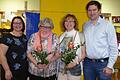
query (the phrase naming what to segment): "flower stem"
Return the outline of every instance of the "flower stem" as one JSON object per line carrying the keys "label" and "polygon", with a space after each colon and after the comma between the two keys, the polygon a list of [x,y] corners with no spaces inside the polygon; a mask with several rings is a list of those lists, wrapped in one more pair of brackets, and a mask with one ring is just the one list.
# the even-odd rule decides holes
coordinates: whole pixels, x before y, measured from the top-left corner
{"label": "flower stem", "polygon": [[64,74],[62,75],[67,74],[67,69],[65,64],[62,74],[63,73]]}

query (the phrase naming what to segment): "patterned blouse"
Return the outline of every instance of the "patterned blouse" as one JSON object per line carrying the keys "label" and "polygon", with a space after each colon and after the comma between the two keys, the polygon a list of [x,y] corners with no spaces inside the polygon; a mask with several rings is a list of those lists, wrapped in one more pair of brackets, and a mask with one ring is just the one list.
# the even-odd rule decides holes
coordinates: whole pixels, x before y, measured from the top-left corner
{"label": "patterned blouse", "polygon": [[22,36],[18,37],[15,36],[9,33],[8,33],[4,35],[3,36],[0,40],[0,44],[1,43],[7,46],[8,46],[8,50],[6,54],[7,61],[10,69],[12,72],[16,72],[21,71],[25,73],[26,73],[28,67],[26,66],[28,66],[27,61],[26,51],[27,49],[27,40],[25,35],[23,34]]}
{"label": "patterned blouse", "polygon": [[[47,77],[55,75],[57,72],[57,61],[55,61],[49,64],[48,68],[46,70],[40,69],[37,68],[33,63],[29,61],[29,72],[34,75],[42,77]],[[58,38],[56,35],[57,34],[52,34],[52,52],[55,53],[59,50],[58,41],[59,43]],[[32,46],[34,42],[35,38],[35,34],[36,33],[32,34],[28,42],[28,46],[27,53],[30,54],[34,49]],[[47,45],[48,41],[46,40],[41,40],[42,45],[43,49],[43,51],[47,51]],[[36,60],[35,56],[34,57]]]}
{"label": "patterned blouse", "polygon": [[[67,31],[62,34],[59,39],[60,39],[60,45],[59,43],[60,47],[60,51],[63,52],[64,52],[65,48],[66,50],[68,46],[68,43],[72,40],[74,44],[74,46],[80,45],[80,48],[77,49],[76,54],[77,55],[75,59],[74,58],[75,63],[79,64],[79,60],[81,57],[81,44],[85,43],[84,42],[84,38],[80,38],[82,37],[80,32],[77,31],[73,29],[72,31],[68,32]],[[59,60],[58,66],[59,68],[58,67],[59,71],[59,72],[63,72],[64,68],[65,65],[63,61]],[[69,73],[69,70],[68,71]]]}

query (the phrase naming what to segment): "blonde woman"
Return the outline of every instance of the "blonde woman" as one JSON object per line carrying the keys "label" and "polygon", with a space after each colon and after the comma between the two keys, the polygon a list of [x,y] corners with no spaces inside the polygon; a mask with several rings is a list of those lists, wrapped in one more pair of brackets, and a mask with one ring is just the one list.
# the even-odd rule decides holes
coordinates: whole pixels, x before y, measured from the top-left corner
{"label": "blonde woman", "polygon": [[[38,26],[39,27],[39,31],[31,35],[31,36],[28,42],[28,47],[27,54],[29,61],[29,66],[30,80],[55,80],[56,78],[57,68],[56,64],[57,66],[57,64],[56,60],[58,59],[60,55],[59,54],[58,39],[57,35],[52,32],[52,30],[54,27],[52,20],[49,18],[45,18],[41,20]],[[49,64],[42,63],[44,64],[40,63],[38,65],[37,57],[31,52],[36,51],[43,52],[41,51],[46,52],[47,52],[47,57],[44,59],[47,59],[48,63]]]}
{"label": "blonde woman", "polygon": [[65,65],[65,64],[64,62],[60,60],[59,63],[59,68],[60,66],[58,76],[58,80],[80,80],[81,74],[81,66],[80,61],[82,61],[84,59],[85,55],[85,48],[84,43],[85,43],[83,34],[79,32],[78,31],[78,24],[77,20],[75,16],[71,14],[67,14],[64,18],[63,21],[62,25],[63,24],[62,28],[63,27],[65,32],[60,36],[60,48],[61,52],[65,52],[63,51],[68,48],[68,45],[71,40],[74,46],[80,45],[80,49],[79,47],[76,53],[77,56],[75,57],[74,61],[68,64],[67,63],[66,69],[67,67],[67,73],[65,74],[62,73],[64,69]]}

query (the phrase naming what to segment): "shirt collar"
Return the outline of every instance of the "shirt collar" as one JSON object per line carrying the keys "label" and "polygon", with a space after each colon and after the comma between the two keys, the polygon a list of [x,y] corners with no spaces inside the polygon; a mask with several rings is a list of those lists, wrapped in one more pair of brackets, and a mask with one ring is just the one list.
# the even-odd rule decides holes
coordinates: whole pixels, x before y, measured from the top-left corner
{"label": "shirt collar", "polygon": [[[104,18],[99,17],[97,21],[96,25],[100,24],[103,19]],[[92,24],[92,21],[90,19],[90,24]]]}

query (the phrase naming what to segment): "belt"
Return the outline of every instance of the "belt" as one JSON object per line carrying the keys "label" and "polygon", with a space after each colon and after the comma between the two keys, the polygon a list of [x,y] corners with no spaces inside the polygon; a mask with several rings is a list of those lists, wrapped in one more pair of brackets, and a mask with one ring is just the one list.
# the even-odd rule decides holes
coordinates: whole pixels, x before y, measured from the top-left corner
{"label": "belt", "polygon": [[105,58],[95,59],[91,59],[87,57],[84,59],[87,60],[94,62],[103,62],[108,61],[109,57]]}

